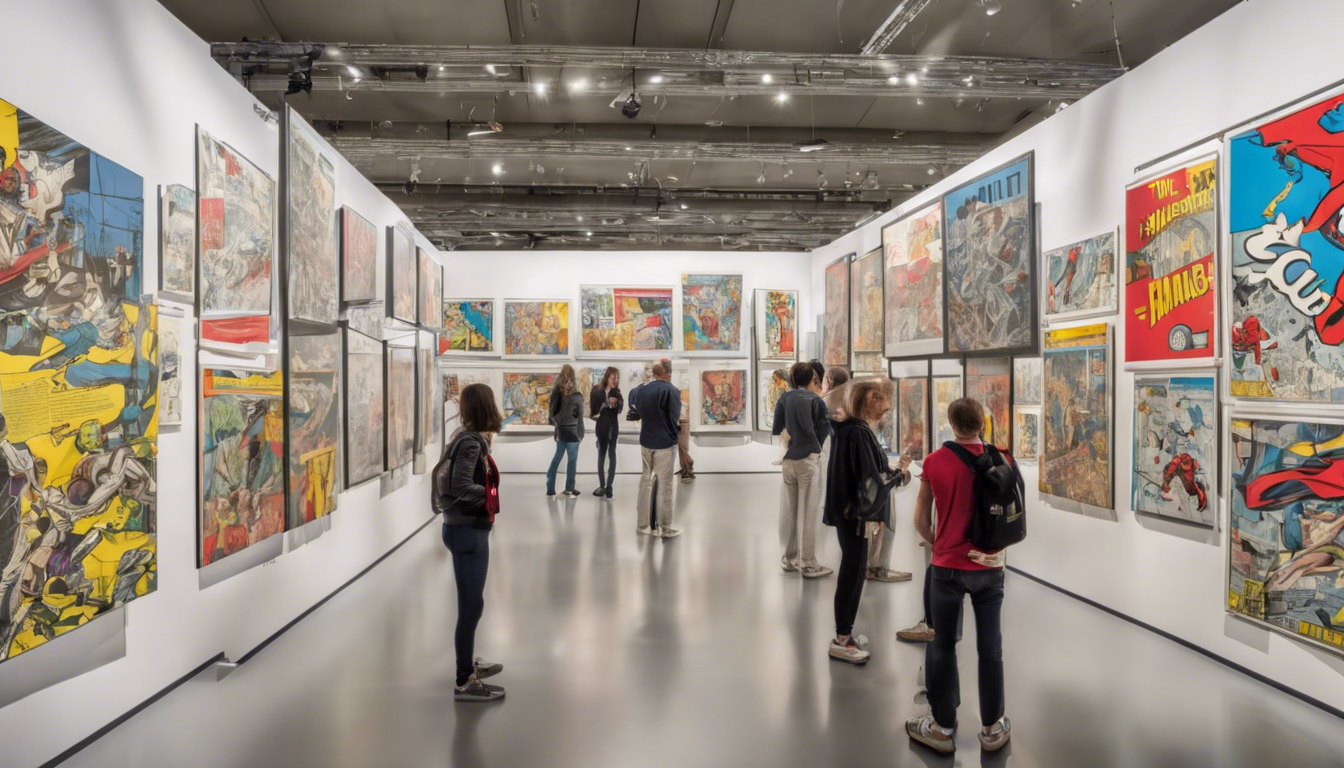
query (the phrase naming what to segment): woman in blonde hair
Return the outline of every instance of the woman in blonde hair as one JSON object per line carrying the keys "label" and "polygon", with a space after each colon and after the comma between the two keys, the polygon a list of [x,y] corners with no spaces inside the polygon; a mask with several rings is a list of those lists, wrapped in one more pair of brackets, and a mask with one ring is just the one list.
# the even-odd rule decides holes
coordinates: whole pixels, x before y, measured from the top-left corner
{"label": "woman in blonde hair", "polygon": [[579,444],[584,435],[583,412],[583,395],[577,392],[575,372],[571,365],[565,363],[562,367],[550,396],[549,409],[550,420],[555,429],[556,450],[547,473],[547,497],[555,496],[555,485],[557,472],[562,455],[569,455],[566,470],[566,488],[562,495],[576,498],[580,493],[574,488]]}

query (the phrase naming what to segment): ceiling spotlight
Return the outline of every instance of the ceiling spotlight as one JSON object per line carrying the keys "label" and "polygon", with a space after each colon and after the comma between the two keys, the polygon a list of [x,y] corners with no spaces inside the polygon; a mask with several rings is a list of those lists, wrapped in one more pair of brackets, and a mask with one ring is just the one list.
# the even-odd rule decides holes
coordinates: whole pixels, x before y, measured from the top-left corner
{"label": "ceiling spotlight", "polygon": [[485,68],[489,74],[493,75],[497,74],[494,64],[486,64]]}
{"label": "ceiling spotlight", "polygon": [[347,69],[349,75],[354,78],[357,79],[361,77],[361,73],[359,69],[358,69],[353,66],[348,66]]}
{"label": "ceiling spotlight", "polygon": [[498,176],[503,174],[504,170],[501,163],[495,163],[492,167],[492,171],[494,175]]}
{"label": "ceiling spotlight", "polygon": [[779,92],[775,97],[775,101],[778,103],[787,103],[790,98],[790,94],[787,92]]}
{"label": "ceiling spotlight", "polygon": [[683,210],[688,210],[689,206],[685,203],[681,203],[680,205],[680,209]]}
{"label": "ceiling spotlight", "polygon": [[986,15],[993,16],[1003,9],[999,0],[974,0],[976,5],[982,9]]}
{"label": "ceiling spotlight", "polygon": [[590,231],[586,231],[585,234],[586,237],[592,237],[593,235],[594,234]]}
{"label": "ceiling spotlight", "polygon": [[625,146],[624,149],[626,151],[633,151],[633,147],[631,146]]}
{"label": "ceiling spotlight", "polygon": [[588,86],[588,80],[585,78],[580,78],[570,83],[570,90],[574,92],[583,92],[587,90]]}
{"label": "ceiling spotlight", "polygon": [[895,75],[890,75],[887,80],[888,84],[895,85],[899,83],[899,78]]}
{"label": "ceiling spotlight", "polygon": [[907,74],[905,79],[907,84],[911,86],[916,86],[919,82],[919,76],[912,72]]}
{"label": "ceiling spotlight", "polygon": [[659,84],[664,81],[664,77],[660,74],[655,74],[649,78],[648,82],[655,84]]}
{"label": "ceiling spotlight", "polygon": [[937,169],[931,165],[926,171],[928,176],[933,176],[937,174]]}
{"label": "ceiling spotlight", "polygon": [[576,220],[580,223],[584,221],[584,217],[581,215],[577,215]]}
{"label": "ceiling spotlight", "polygon": [[762,75],[761,82],[765,84],[769,84],[773,82],[773,76],[768,73]]}
{"label": "ceiling spotlight", "polygon": [[540,96],[545,96],[548,89],[547,83],[543,81],[534,83],[534,92]]}
{"label": "ceiling spotlight", "polygon": [[641,109],[642,105],[636,92],[632,92],[630,97],[624,103],[621,108],[622,114],[629,119],[633,119],[637,117]]}
{"label": "ceiling spotlight", "polygon": [[445,72],[446,70],[446,65],[439,65],[438,67],[438,71],[441,72]]}
{"label": "ceiling spotlight", "polygon": [[814,138],[806,141],[794,142],[800,152],[810,153],[827,149],[831,145],[825,138]]}

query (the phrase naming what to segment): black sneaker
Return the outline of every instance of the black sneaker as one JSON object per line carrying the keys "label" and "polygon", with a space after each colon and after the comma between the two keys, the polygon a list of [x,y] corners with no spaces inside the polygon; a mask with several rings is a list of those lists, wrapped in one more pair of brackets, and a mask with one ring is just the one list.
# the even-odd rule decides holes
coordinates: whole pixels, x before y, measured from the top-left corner
{"label": "black sneaker", "polygon": [[478,673],[473,673],[466,683],[455,687],[454,698],[459,701],[482,702],[493,701],[501,699],[505,696],[505,689],[500,686],[487,684],[481,681]]}
{"label": "black sneaker", "polygon": [[569,498],[577,498],[582,494],[576,490],[568,490],[561,493],[562,496]]}
{"label": "black sneaker", "polygon": [[597,497],[601,497],[607,495],[607,490],[603,487],[598,487],[592,494]]}
{"label": "black sneaker", "polygon": [[609,499],[613,498],[613,492],[612,487],[608,486],[605,490],[605,497]]}

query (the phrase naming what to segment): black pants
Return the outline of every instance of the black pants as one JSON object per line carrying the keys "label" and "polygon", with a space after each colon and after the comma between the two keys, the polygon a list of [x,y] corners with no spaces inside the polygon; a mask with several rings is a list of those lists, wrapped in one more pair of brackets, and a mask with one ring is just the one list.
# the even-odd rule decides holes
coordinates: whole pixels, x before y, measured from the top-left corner
{"label": "black pants", "polygon": [[936,638],[926,646],[926,676],[928,699],[935,721],[944,728],[956,727],[960,692],[956,655],[957,633],[937,629],[956,626],[961,614],[964,596],[969,594],[975,615],[977,637],[979,694],[982,724],[988,726],[999,720],[1004,714],[1005,704],[1001,625],[1001,613],[1004,596],[1004,574],[1002,569],[973,571],[931,566],[930,606]]}
{"label": "black pants", "polygon": [[[607,435],[597,432],[597,471],[600,487],[611,488],[617,466],[616,451],[619,433],[614,431]],[[604,475],[604,465],[606,469]]]}
{"label": "black pants", "polygon": [[834,604],[837,637],[852,634],[854,620],[857,614],[866,576],[868,549],[868,541],[862,534],[863,526],[856,522],[844,522],[836,527],[842,556],[837,576],[837,583]]}
{"label": "black pants", "polygon": [[464,684],[474,670],[474,635],[484,608],[484,591],[489,562],[489,531],[475,528],[469,525],[445,525],[443,527],[443,540],[453,557],[453,564],[458,597],[458,616],[455,634],[456,666],[456,677],[458,686]]}

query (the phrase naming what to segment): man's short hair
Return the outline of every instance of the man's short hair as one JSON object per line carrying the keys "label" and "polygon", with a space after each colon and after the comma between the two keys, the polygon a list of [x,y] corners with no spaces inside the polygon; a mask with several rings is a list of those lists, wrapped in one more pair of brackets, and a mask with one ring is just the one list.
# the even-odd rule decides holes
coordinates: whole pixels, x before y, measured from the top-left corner
{"label": "man's short hair", "polygon": [[958,435],[978,435],[983,431],[985,419],[983,407],[978,400],[963,397],[952,402],[948,407],[947,413],[949,424]]}
{"label": "man's short hair", "polygon": [[661,377],[668,375],[669,371],[665,364],[661,360],[653,364],[651,368],[651,373],[655,376]]}
{"label": "man's short hair", "polygon": [[790,368],[789,373],[789,377],[793,386],[798,389],[807,389],[815,379],[815,373],[810,363],[804,362],[796,362]]}

